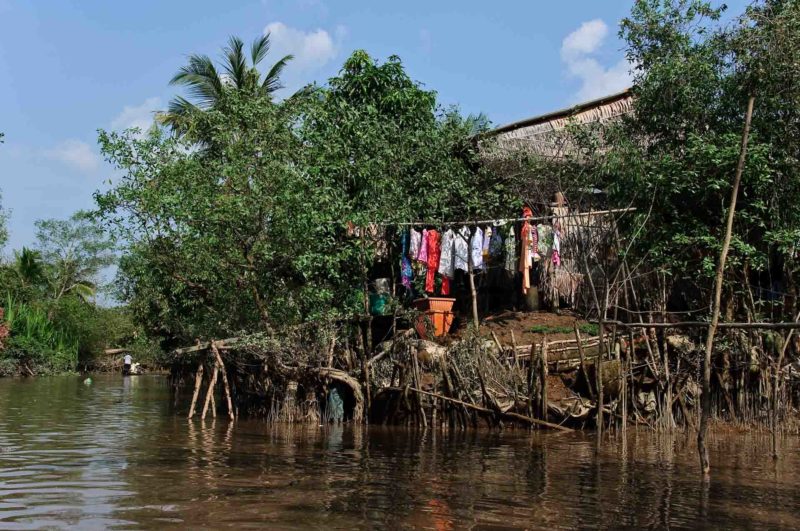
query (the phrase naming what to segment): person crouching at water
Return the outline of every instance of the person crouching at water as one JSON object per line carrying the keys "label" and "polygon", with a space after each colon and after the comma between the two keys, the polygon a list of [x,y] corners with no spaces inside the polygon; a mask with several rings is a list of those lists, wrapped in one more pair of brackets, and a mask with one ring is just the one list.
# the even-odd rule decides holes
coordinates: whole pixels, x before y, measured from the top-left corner
{"label": "person crouching at water", "polygon": [[131,371],[132,361],[132,357],[130,354],[126,354],[124,357],[123,371],[123,375],[130,375]]}

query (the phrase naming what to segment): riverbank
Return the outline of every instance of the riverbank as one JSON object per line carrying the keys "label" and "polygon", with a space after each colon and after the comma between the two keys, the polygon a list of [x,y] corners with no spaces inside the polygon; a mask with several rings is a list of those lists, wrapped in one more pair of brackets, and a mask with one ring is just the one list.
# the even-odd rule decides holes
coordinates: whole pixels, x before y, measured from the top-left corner
{"label": "riverbank", "polygon": [[[378,337],[382,323],[357,323],[351,327],[304,326],[266,336],[254,336],[201,343],[174,353],[171,370],[175,399],[190,416],[254,416],[277,422],[368,421],[372,424],[459,428],[516,426],[541,429],[612,429],[622,431],[633,425],[656,430],[693,430],[699,424],[699,387],[696,377],[696,361],[701,355],[701,342],[687,332],[651,334],[609,326],[603,329],[567,313],[508,312],[485,319],[478,330],[468,325],[439,340],[421,339],[416,328],[404,328],[398,320],[396,334],[368,349],[372,337]],[[777,395],[773,391],[770,366],[739,362],[758,348],[747,335],[734,330],[726,332],[725,349],[715,355],[724,363],[714,369],[713,417],[737,425],[795,424],[798,384],[790,370]]]}

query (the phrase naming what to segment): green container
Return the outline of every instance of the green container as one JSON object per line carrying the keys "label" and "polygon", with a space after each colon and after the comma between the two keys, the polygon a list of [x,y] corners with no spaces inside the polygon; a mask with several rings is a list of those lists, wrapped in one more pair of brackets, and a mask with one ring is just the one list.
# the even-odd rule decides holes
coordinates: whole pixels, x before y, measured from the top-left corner
{"label": "green container", "polygon": [[390,314],[390,308],[391,296],[388,294],[369,293],[369,298],[370,314],[379,316]]}

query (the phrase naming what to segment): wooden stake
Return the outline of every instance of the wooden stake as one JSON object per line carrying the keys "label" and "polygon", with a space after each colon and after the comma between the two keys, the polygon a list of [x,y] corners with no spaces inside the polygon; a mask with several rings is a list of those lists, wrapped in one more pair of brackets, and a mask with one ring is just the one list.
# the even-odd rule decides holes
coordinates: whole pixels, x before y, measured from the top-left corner
{"label": "wooden stake", "polygon": [[218,372],[218,366],[215,360],[214,366],[212,371],[212,375],[207,391],[203,408],[201,416],[201,420],[205,419],[211,400],[217,380]]}
{"label": "wooden stake", "polygon": [[548,353],[547,354],[548,346],[547,336],[545,333],[543,341],[541,353],[540,380],[541,389],[540,394],[541,399],[540,410],[540,415],[543,421],[547,422],[548,416],[547,380],[548,372],[548,363],[547,359]]}
{"label": "wooden stake", "polygon": [[711,321],[708,328],[705,349],[701,402],[701,417],[697,440],[698,450],[702,472],[706,476],[710,471],[710,464],[708,452],[705,442],[710,414],[711,404],[711,364],[715,335],[719,320],[724,272],[728,253],[732,237],[733,225],[738,193],[746,157],[748,139],[752,117],[754,102],[754,96],[749,96],[740,153],[731,192],[726,224],[725,234],[715,277]]}
{"label": "wooden stake", "polygon": [[577,322],[575,322],[574,325],[575,334],[580,361],[580,365],[582,373],[586,382],[590,397],[593,401],[595,399],[595,395],[593,389],[591,381],[589,377],[585,362],[585,358],[579,326]]}
{"label": "wooden stake", "polygon": [[197,372],[196,370],[195,385],[190,410],[187,418],[191,419],[194,415],[197,401],[202,383],[204,368],[202,361],[199,362]]}
{"label": "wooden stake", "polygon": [[[778,401],[780,381],[780,375],[782,371],[784,357],[794,332],[794,330],[790,330],[787,335],[782,346],[775,368],[775,378],[772,393],[772,413],[771,418],[772,440],[773,459],[777,460],[779,457],[777,444],[778,416]],[[800,312],[795,318],[795,322],[800,321]]]}
{"label": "wooden stake", "polygon": [[226,397],[228,411],[230,420],[235,420],[235,414],[232,403],[229,383],[227,377],[226,370],[216,342],[212,341],[211,344],[212,351],[215,356],[217,365],[222,374],[223,386]]}
{"label": "wooden stake", "polygon": [[470,248],[469,251],[468,267],[469,283],[471,294],[473,324],[477,330],[480,326],[478,310],[477,295],[474,278],[474,271],[472,261],[472,253]]}

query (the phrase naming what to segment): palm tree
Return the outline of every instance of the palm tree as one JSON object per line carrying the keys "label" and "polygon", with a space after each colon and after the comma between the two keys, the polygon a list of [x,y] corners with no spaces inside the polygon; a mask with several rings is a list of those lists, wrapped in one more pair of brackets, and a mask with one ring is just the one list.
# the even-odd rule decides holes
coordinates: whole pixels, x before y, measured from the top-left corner
{"label": "palm tree", "polygon": [[177,96],[170,101],[167,111],[156,116],[159,122],[170,127],[180,135],[188,132],[191,115],[214,107],[227,91],[238,91],[255,96],[263,96],[271,99],[275,92],[283,87],[280,81],[280,75],[293,56],[289,55],[284,56],[271,67],[263,79],[257,67],[270,51],[270,33],[253,40],[250,50],[250,64],[248,65],[243,42],[239,37],[231,36],[228,44],[223,50],[223,60],[219,69],[208,56],[191,54],[188,61],[171,80],[169,84],[185,86],[193,102],[181,96]]}
{"label": "palm tree", "polygon": [[44,270],[41,261],[41,253],[23,246],[21,252],[15,252],[15,258],[14,269],[20,279],[22,287],[34,286],[44,280]]}

